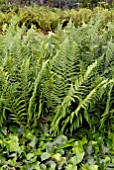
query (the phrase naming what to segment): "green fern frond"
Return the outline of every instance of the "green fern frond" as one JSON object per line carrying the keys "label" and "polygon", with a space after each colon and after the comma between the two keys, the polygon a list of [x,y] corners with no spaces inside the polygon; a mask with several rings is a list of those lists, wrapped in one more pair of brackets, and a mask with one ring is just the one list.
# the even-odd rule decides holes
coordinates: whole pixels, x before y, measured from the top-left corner
{"label": "green fern frond", "polygon": [[76,74],[77,72],[75,71],[79,69],[78,63],[79,64],[78,57],[76,60],[76,52],[78,51],[78,47],[76,43],[72,40],[70,38],[66,38],[61,45],[62,48],[60,48],[54,59],[52,70],[53,71],[55,76],[54,77],[54,85],[55,87],[52,92],[53,98],[54,99],[52,99],[56,106],[59,102],[60,104],[66,95],[67,95],[70,85],[74,82]]}
{"label": "green fern frond", "polygon": [[[60,131],[64,132],[65,129],[68,124],[70,123],[72,128],[70,129],[74,129],[79,127],[82,123],[83,118],[84,116],[86,120],[89,124],[89,114],[87,114],[87,111],[89,107],[89,105],[94,104],[94,102],[98,100],[99,90],[104,92],[106,88],[109,83],[108,79],[104,80],[101,79],[99,83],[93,87],[90,86],[91,84],[91,78],[94,74],[94,70],[98,65],[97,59],[92,65],[88,66],[87,70],[84,75],[81,73],[80,72],[80,76],[77,76],[75,81],[73,86],[73,83],[70,88],[68,93],[61,104],[57,106],[56,110],[56,114],[51,126],[52,127],[51,130],[54,131],[58,128],[61,121],[62,127]],[[86,82],[88,86],[88,82],[90,87],[90,89],[87,89],[86,84]],[[72,103],[74,103],[76,108],[75,110],[73,106],[72,107]],[[82,111],[83,109],[83,113]]]}
{"label": "green fern frond", "polygon": [[[110,80],[109,89],[107,96],[106,107],[104,113],[103,112],[102,117],[100,121],[100,128],[102,129],[105,125],[106,121],[110,121],[108,119],[110,118],[110,114],[111,114],[110,110],[111,106],[111,101],[112,97],[111,99],[112,90],[114,86],[114,80]],[[111,128],[107,129],[110,130],[110,129]],[[108,125],[107,124],[107,126],[108,126]]]}
{"label": "green fern frond", "polygon": [[[32,118],[36,111],[35,108],[34,104],[38,95],[39,98],[40,100],[40,93],[38,94],[38,87],[40,83],[41,77],[46,68],[48,61],[48,60],[44,63],[43,64],[41,70],[38,75],[34,84],[34,89],[31,97],[29,101],[28,112],[28,125],[29,123],[32,119]],[[39,118],[41,116],[39,115],[38,115]],[[41,106],[40,109],[41,111]],[[37,102],[39,102],[38,100]],[[40,114],[40,112],[38,113]]]}

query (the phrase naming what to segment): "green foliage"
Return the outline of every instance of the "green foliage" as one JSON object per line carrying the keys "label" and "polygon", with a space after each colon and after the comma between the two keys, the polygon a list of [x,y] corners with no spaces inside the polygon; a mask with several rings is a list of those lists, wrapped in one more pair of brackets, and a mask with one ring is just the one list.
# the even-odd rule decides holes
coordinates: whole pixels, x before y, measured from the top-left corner
{"label": "green foliage", "polygon": [[35,7],[29,7],[19,8],[18,6],[8,5],[6,6],[1,6],[0,9],[1,13],[0,11],[0,30],[2,30],[2,28],[5,23],[9,25],[11,18],[15,15],[17,15],[19,17],[18,24],[21,28],[24,22],[25,24],[28,28],[29,29],[33,24],[38,30],[38,31],[42,30],[45,34],[46,33],[49,31],[55,31],[55,30],[57,27],[58,23],[62,23],[64,25],[65,22],[69,22],[69,20],[72,20],[73,24],[74,22],[75,27],[82,25],[84,23],[88,23],[91,19],[92,18],[96,18],[96,16],[99,16],[101,20],[101,24],[104,28],[106,26],[107,22],[114,20],[114,13],[113,9],[111,10],[106,9],[102,7],[97,7],[92,10],[84,8],[83,9],[81,8],[77,10],[73,9],[71,10],[65,9],[67,10],[61,10],[56,8],[42,7],[33,6]]}
{"label": "green foliage", "polygon": [[[24,170],[28,169],[45,170],[65,169],[78,170],[97,170],[114,169],[114,129],[113,124],[114,120],[113,116],[114,110],[113,108],[114,104],[114,41],[114,28],[113,11],[107,11],[97,7],[94,11],[83,9],[78,12],[74,10],[62,12],[57,9],[53,16],[53,11],[48,12],[48,8],[40,8],[41,16],[37,12],[37,7],[31,13],[30,8],[27,8],[27,11],[24,11],[25,19],[21,12],[17,14],[13,11],[6,14],[0,13],[0,23],[2,26],[2,34],[0,34],[0,127],[0,169],[19,169]],[[67,22],[66,26],[63,25],[66,20]],[[13,19],[11,14],[15,14]],[[58,19],[55,19],[57,13]],[[39,29],[43,29],[42,33]],[[42,11],[45,11],[44,16]],[[45,13],[47,18],[44,18]],[[72,135],[74,137],[69,139]],[[49,20],[47,19],[50,15]]]}
{"label": "green foliage", "polygon": [[[113,23],[108,22],[106,27],[103,27],[102,22],[102,14],[101,17],[97,16],[87,24],[84,21],[81,27],[76,28],[70,19],[70,21],[64,30],[62,30],[62,26],[59,24],[55,34],[51,32],[46,36],[37,32],[33,25],[28,31],[24,23],[20,28],[18,25],[20,18],[16,16],[13,17],[9,26],[5,24],[3,28],[3,35],[0,36],[0,68],[1,72],[0,77],[0,125],[2,126],[5,119],[9,119],[22,127],[31,129],[33,128],[42,127],[44,132],[49,130],[52,133],[59,133],[59,132],[72,134],[75,130],[81,127],[85,122],[93,130],[99,130],[99,122],[103,131],[113,131],[113,105],[114,101],[113,96],[114,79],[113,46],[114,46],[113,41],[114,36],[113,31],[114,30]],[[46,125],[43,127],[43,123]]]}
{"label": "green foliage", "polygon": [[10,135],[8,132],[6,128],[4,127],[1,128],[0,137],[0,166],[1,170],[6,169],[18,169],[18,168],[23,170],[27,169],[36,170],[45,170],[49,169],[53,170],[57,169],[61,170],[63,169],[68,170],[69,168],[72,170],[94,170],[92,169],[98,170],[113,169],[114,167],[114,134],[110,133],[106,138],[98,133],[89,133],[90,137],[88,141],[86,137],[83,137],[80,141],[79,139],[74,137],[69,139],[65,136],[64,135],[60,135],[56,138],[46,133],[35,136],[33,132],[28,130],[24,130],[22,134],[18,133],[18,127],[16,127],[10,126]]}
{"label": "green foliage", "polygon": [[6,3],[6,0],[0,0],[0,4],[2,4]]}
{"label": "green foliage", "polygon": [[[83,147],[86,142],[87,144],[87,142],[86,138],[80,141],[74,141],[74,139],[68,140],[66,136],[62,135],[61,135],[56,138],[52,139],[49,135],[50,134],[44,134],[38,137],[38,138],[30,131],[26,131],[26,129],[21,137],[20,138],[18,133],[17,132],[12,134],[7,134],[6,138],[4,138],[5,129],[1,128],[2,133],[0,139],[0,143],[1,147],[0,154],[2,151],[0,166],[1,164],[1,169],[3,169],[3,167],[8,168],[12,167],[16,168],[25,169],[31,168],[32,169],[45,169],[50,168],[54,170],[57,166],[58,169],[62,169],[63,166],[66,166],[66,168],[71,165],[75,166],[81,162],[83,158],[84,154],[84,150]],[[70,153],[65,156],[65,152],[68,152],[68,148],[70,148]],[[30,143],[34,143],[34,144],[34,146],[30,144]],[[29,144],[25,145],[24,144],[25,142]],[[34,137],[36,142],[35,143],[34,142]],[[67,162],[69,163],[67,166]],[[70,156],[70,161],[69,159]],[[76,159],[77,161],[74,160]]]}

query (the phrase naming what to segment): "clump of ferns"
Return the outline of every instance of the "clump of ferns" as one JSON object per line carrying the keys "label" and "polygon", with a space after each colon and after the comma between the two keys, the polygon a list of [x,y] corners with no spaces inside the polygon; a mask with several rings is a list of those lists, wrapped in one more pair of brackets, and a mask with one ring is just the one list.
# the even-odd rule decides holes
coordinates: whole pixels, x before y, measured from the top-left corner
{"label": "clump of ferns", "polygon": [[[63,133],[64,132],[68,130],[69,130],[71,134],[75,129],[79,128],[82,123],[84,118],[88,123],[90,127],[92,126],[90,117],[89,112],[89,108],[95,104],[100,98],[105,91],[106,88],[109,83],[110,85],[110,81],[108,79],[97,76],[91,79],[91,78],[94,74],[94,69],[97,67],[98,63],[96,60],[92,65],[88,66],[87,70],[83,75],[82,73],[78,76],[76,76],[75,83],[71,84],[71,85],[67,94],[64,98],[61,104],[59,104],[56,108],[56,113],[53,122],[52,121],[51,131],[54,131],[55,133],[59,131]],[[66,128],[68,124],[70,125],[69,128],[70,129]],[[94,79],[98,79],[97,81]],[[58,128],[59,126],[60,128],[60,129]]]}

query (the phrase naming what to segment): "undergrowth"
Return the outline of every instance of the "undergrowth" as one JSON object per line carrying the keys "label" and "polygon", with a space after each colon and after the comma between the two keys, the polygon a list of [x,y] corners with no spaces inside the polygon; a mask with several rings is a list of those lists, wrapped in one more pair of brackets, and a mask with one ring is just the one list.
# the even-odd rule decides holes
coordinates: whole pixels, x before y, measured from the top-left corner
{"label": "undergrowth", "polygon": [[[47,169],[53,170],[57,169],[86,170],[106,170],[113,169],[114,157],[113,145],[114,141],[114,129],[113,125],[114,103],[114,40],[114,26],[113,11],[103,10],[96,8],[94,11],[83,9],[83,14],[79,11],[71,10],[69,19],[67,11],[56,10],[62,14],[55,19],[56,13],[45,11],[46,16],[50,15],[49,21],[44,17],[42,12],[43,8],[39,10],[42,14],[38,19],[34,10],[31,12],[29,7],[22,17],[21,11],[17,14],[10,18],[10,14],[12,16],[12,12],[7,14],[1,13],[3,19],[0,20],[2,31],[0,35],[0,124],[1,128],[0,137],[0,162],[1,170],[8,169],[20,169],[24,170],[29,169],[43,170]],[[77,15],[81,15],[81,20],[77,21]],[[67,21],[65,26],[63,26],[64,21]],[[62,19],[58,18],[62,15]],[[54,22],[54,27],[51,26]],[[36,21],[38,22],[36,28]],[[86,12],[88,13],[86,17]]]}

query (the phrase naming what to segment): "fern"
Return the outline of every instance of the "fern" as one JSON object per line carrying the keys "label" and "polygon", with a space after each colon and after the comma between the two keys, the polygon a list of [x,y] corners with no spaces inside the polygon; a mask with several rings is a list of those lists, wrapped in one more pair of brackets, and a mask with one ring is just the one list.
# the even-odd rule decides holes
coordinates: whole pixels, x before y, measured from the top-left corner
{"label": "fern", "polygon": [[[42,68],[38,75],[38,77],[37,77],[35,82],[34,85],[34,90],[29,102],[28,111],[28,124],[31,120],[32,122],[32,116],[34,118],[33,121],[35,120],[36,122],[37,117],[38,117],[39,118],[41,113],[40,109],[41,111],[41,105],[40,96],[39,97],[38,94],[39,96],[40,94],[40,91],[39,94],[36,93],[38,93],[38,92],[40,81],[42,75],[46,68],[46,66],[48,62],[47,60],[44,64],[43,62]],[[37,116],[36,118],[35,116],[36,109],[34,104],[36,101],[36,99],[37,101],[39,103],[37,103],[39,106],[38,110],[38,114],[36,116]],[[36,97],[40,98],[37,100]],[[35,122],[34,124],[35,127]]]}
{"label": "fern", "polygon": [[3,103],[4,113],[6,113],[5,118],[9,113],[12,120],[22,126],[25,126],[28,118],[28,96],[30,95],[31,89],[31,74],[29,69],[30,67],[30,63],[29,52],[27,48],[24,43],[22,45],[22,36],[24,33],[25,27],[22,28],[24,29],[20,29],[16,26],[17,22],[17,18],[14,18],[11,25],[10,26],[8,31],[4,37],[2,44],[3,50],[1,59],[2,59],[1,65],[4,72],[3,82],[1,82],[2,88],[1,92],[1,96],[3,96]]}
{"label": "fern", "polygon": [[[71,126],[71,133],[72,131],[72,130],[77,128],[82,124],[83,116],[84,116],[88,123],[90,123],[89,120],[89,114],[87,114],[87,112],[89,105],[93,103],[95,99],[96,101],[99,93],[97,92],[99,89],[104,91],[108,83],[108,80],[103,80],[101,79],[100,83],[90,89],[86,89],[88,88],[84,85],[87,83],[88,85],[88,82],[90,87],[91,83],[91,77],[93,73],[94,75],[94,71],[93,71],[98,64],[97,65],[97,61],[94,61],[96,62],[91,65],[90,65],[84,75],[81,72],[79,76],[77,76],[74,84],[72,83],[68,93],[61,104],[57,106],[56,113],[55,117],[52,123],[52,128],[51,130],[55,132],[56,129],[57,131],[60,123],[60,121],[62,126],[61,131],[64,132],[65,128],[70,122]],[[85,110],[84,111],[83,115],[81,109]],[[75,105],[75,106],[72,107],[72,104]],[[76,109],[75,110],[73,109],[76,107]]]}
{"label": "fern", "polygon": [[[71,133],[82,126],[85,121],[86,121],[91,129],[96,129],[95,119],[97,118],[97,125],[101,122],[102,128],[106,129],[105,122],[110,123],[112,130],[113,118],[113,76],[114,69],[113,69],[113,31],[112,26],[109,26],[109,33],[104,29],[100,33],[99,30],[101,24],[98,20],[94,25],[92,21],[78,28],[75,27],[71,20],[69,22],[67,26],[62,30],[62,26],[59,24],[56,34],[50,33],[46,36],[36,32],[32,26],[28,32],[24,24],[20,29],[18,26],[19,17],[14,17],[11,22],[7,31],[4,26],[4,31],[2,36],[0,36],[0,113],[0,125],[2,125],[9,114],[11,121],[20,125],[24,128],[37,128],[40,126],[42,117],[44,117],[48,123],[51,132],[56,133],[60,132],[65,133],[69,132]],[[110,35],[112,35],[110,39]]]}
{"label": "fern", "polygon": [[52,99],[54,104],[56,105],[61,103],[66,95],[67,95],[70,85],[74,82],[76,74],[77,74],[80,68],[79,67],[80,62],[79,60],[78,53],[79,49],[77,43],[74,41],[72,33],[73,35],[75,31],[73,27],[71,33],[67,34],[68,33],[64,33],[68,35],[67,36],[64,40],[60,46],[59,50],[56,54],[53,60],[53,63],[52,70],[54,74],[54,88],[52,92],[53,99]]}
{"label": "fern", "polygon": [[4,102],[5,88],[3,88],[3,85],[5,85],[5,78],[6,74],[3,70],[3,67],[0,67],[0,74],[1,72],[0,77],[0,125],[1,127],[5,118],[6,120],[5,111]]}
{"label": "fern", "polygon": [[102,129],[104,126],[106,129],[105,125],[107,121],[108,123],[107,122],[108,131],[110,131],[110,122],[109,124],[111,115],[109,114],[113,113],[113,109],[111,110],[110,111],[111,107],[111,102],[112,104],[111,99],[112,101],[111,95],[113,88],[114,84],[114,80],[112,79],[110,82],[109,86],[109,90],[107,96],[106,107],[104,113],[103,112],[102,117],[100,121],[100,128]]}

